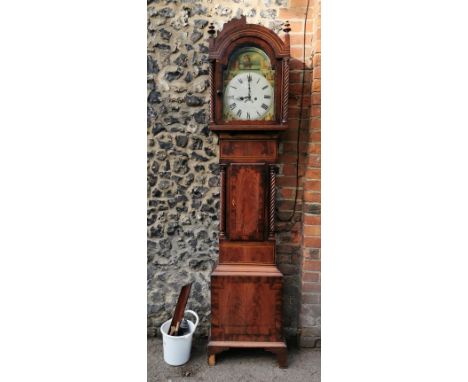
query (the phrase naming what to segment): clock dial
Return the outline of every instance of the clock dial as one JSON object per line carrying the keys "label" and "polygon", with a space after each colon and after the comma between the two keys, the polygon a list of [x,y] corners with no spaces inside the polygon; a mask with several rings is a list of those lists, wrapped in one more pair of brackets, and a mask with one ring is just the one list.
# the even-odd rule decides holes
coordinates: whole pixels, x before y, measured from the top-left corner
{"label": "clock dial", "polygon": [[223,119],[226,121],[272,121],[275,117],[274,99],[275,75],[269,57],[259,48],[246,46],[238,49],[230,57],[228,66],[224,73],[223,112]]}
{"label": "clock dial", "polygon": [[225,108],[229,113],[231,119],[240,120],[262,120],[268,113],[272,111],[274,98],[274,90],[267,79],[259,73],[246,71],[238,74],[228,83],[225,92],[225,96],[224,100]]}

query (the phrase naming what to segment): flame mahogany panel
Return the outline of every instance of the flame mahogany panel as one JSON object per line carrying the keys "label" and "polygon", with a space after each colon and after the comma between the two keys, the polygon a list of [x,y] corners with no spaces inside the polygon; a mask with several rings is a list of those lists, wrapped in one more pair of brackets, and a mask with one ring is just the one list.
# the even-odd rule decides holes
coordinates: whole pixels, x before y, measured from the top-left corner
{"label": "flame mahogany panel", "polygon": [[275,160],[277,155],[277,143],[273,140],[243,140],[239,139],[237,140],[234,139],[230,140],[222,140],[220,143],[220,160],[229,160],[234,161],[234,160],[247,162],[248,161],[256,161],[263,160],[267,162]]}
{"label": "flame mahogany panel", "polygon": [[265,237],[265,201],[266,181],[265,177],[267,168],[265,164],[239,164],[235,163],[228,166],[227,187],[227,201],[226,205],[227,213],[227,235],[230,240],[257,241],[263,241]]}
{"label": "flame mahogany panel", "polygon": [[219,244],[219,264],[240,264],[244,263],[261,264],[275,264],[275,244],[273,241],[269,242],[247,242],[245,243],[233,242],[222,240]]}
{"label": "flame mahogany panel", "polygon": [[212,295],[212,307],[211,340],[216,341],[278,341],[282,340],[281,325],[281,292],[282,284],[281,277],[263,276],[224,276],[218,275],[212,277],[211,291]]}

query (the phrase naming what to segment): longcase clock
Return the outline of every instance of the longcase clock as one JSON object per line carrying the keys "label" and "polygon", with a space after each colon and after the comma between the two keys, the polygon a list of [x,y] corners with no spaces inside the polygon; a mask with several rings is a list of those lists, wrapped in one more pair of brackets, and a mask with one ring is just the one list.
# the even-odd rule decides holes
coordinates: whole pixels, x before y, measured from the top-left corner
{"label": "longcase clock", "polygon": [[275,210],[276,168],[279,133],[288,128],[289,44],[289,23],[284,26],[284,41],[274,32],[263,26],[246,23],[246,18],[242,18],[229,21],[217,36],[213,26],[209,28],[210,38],[209,52],[210,66],[210,129],[219,134],[220,150],[220,180],[221,188],[219,248],[219,261],[211,276],[211,329],[208,347],[208,363],[214,367],[216,354],[231,348],[262,348],[276,354],[280,367],[287,367],[287,350],[282,333],[282,298],[283,276],[275,264]]}

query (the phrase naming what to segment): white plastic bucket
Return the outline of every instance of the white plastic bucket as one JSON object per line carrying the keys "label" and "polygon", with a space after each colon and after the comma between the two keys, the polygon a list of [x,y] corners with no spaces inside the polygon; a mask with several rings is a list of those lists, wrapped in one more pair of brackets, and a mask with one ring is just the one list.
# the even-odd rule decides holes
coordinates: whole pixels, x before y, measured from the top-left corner
{"label": "white plastic bucket", "polygon": [[183,336],[170,336],[168,333],[170,327],[171,319],[162,324],[160,329],[163,336],[163,350],[164,360],[168,365],[177,366],[185,364],[189,360],[191,351],[192,340],[193,334],[199,322],[199,317],[193,310],[186,310],[185,313],[191,313],[196,319],[195,325],[192,321],[188,320],[189,328],[189,333]]}

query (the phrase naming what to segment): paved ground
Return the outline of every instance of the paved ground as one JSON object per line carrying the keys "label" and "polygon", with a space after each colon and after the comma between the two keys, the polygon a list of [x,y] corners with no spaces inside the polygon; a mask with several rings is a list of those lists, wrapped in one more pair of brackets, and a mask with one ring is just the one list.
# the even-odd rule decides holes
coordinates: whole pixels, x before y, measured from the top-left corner
{"label": "paved ground", "polygon": [[289,368],[281,369],[277,366],[276,357],[272,354],[259,349],[233,349],[216,356],[216,367],[209,367],[207,363],[206,348],[207,340],[202,338],[194,339],[191,358],[187,364],[177,367],[167,365],[163,359],[162,340],[158,338],[148,338],[147,355],[147,364],[148,382],[169,382],[184,381],[189,382],[193,381],[214,382],[258,382],[279,382],[283,381],[292,382],[320,382],[320,350],[303,348],[299,349],[289,348],[288,353]]}

